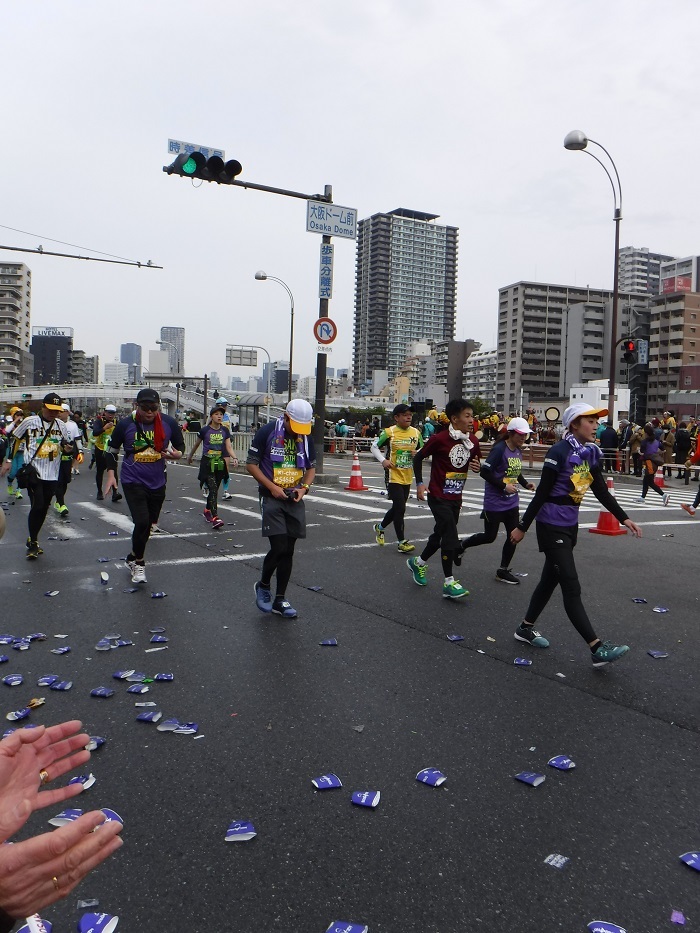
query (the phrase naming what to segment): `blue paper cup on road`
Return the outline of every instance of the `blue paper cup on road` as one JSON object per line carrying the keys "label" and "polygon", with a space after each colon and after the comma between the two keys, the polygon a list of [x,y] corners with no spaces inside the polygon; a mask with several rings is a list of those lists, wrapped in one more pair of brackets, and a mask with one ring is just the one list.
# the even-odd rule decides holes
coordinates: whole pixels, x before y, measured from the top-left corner
{"label": "blue paper cup on road", "polygon": [[367,790],[363,791],[357,791],[352,793],[351,802],[355,805],[370,808],[376,808],[380,801],[381,793],[380,791]]}
{"label": "blue paper cup on road", "polygon": [[576,767],[575,763],[568,757],[563,755],[558,755],[553,757],[548,761],[548,765],[556,769],[564,771],[572,770]]}
{"label": "blue paper cup on road", "polygon": [[257,835],[254,827],[251,822],[235,821],[230,823],[226,833],[225,841],[230,842],[249,841]]}
{"label": "blue paper cup on road", "polygon": [[595,920],[591,922],[587,925],[587,929],[592,933],[626,933],[626,930],[616,924],[606,921]]}
{"label": "blue paper cup on road", "polygon": [[23,683],[23,678],[21,674],[11,674],[4,677],[2,681],[5,685],[12,687],[18,686]]}
{"label": "blue paper cup on road", "polygon": [[514,775],[514,778],[519,781],[530,785],[534,787],[540,786],[545,780],[545,776],[535,772],[524,771]]}
{"label": "blue paper cup on road", "polygon": [[333,789],[342,787],[342,783],[339,777],[333,773],[328,773],[312,779],[312,784],[316,789],[321,790]]}
{"label": "blue paper cup on road", "polygon": [[333,921],[324,933],[368,933],[368,926],[366,925],[345,921]]}
{"label": "blue paper cup on road", "polygon": [[103,686],[92,689],[90,693],[90,697],[108,698],[114,695],[114,690],[107,688]]}
{"label": "blue paper cup on road", "polygon": [[113,810],[108,808],[101,808],[101,812],[105,815],[105,822],[116,821],[123,825],[124,822],[120,815]]}
{"label": "blue paper cup on road", "polygon": [[51,933],[52,929],[52,923],[35,914],[27,919],[27,923],[20,928],[16,933]]}
{"label": "blue paper cup on road", "polygon": [[687,852],[679,857],[682,862],[697,871],[700,871],[700,850],[693,852]]}
{"label": "blue paper cup on road", "polygon": [[76,820],[83,815],[83,809],[67,808],[48,821],[50,825],[57,827],[63,826]]}
{"label": "blue paper cup on road", "polygon": [[416,775],[416,780],[431,786],[441,786],[447,779],[446,775],[434,768],[426,768],[419,771]]}
{"label": "blue paper cup on road", "polygon": [[78,923],[78,933],[113,933],[117,926],[119,921],[119,917],[103,913],[99,914],[95,913],[87,913],[82,916]]}

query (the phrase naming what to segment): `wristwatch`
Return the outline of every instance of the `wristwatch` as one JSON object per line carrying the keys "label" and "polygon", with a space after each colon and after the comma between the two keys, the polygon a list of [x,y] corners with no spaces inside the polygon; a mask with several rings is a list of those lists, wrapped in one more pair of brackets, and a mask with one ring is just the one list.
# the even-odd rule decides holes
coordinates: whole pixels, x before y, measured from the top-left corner
{"label": "wristwatch", "polygon": [[310,489],[310,485],[308,484],[302,483],[298,485],[302,488],[306,490],[307,492],[308,493]]}

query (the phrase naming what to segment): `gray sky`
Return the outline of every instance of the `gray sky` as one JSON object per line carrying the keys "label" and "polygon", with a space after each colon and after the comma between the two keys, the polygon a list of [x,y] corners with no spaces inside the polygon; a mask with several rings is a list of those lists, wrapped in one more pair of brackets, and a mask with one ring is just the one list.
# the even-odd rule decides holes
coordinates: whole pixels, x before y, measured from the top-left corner
{"label": "gray sky", "polygon": [[[252,278],[258,268],[285,280],[296,296],[295,372],[312,375],[316,351],[311,329],[318,312],[317,283],[319,236],[305,231],[305,202],[261,193],[192,182],[163,174],[169,137],[219,147],[243,163],[242,179],[312,193],[332,183],[336,203],[357,208],[360,217],[401,207],[433,212],[460,229],[457,336],[496,345],[498,287],[523,279],[611,288],[613,259],[612,191],[594,160],[561,146],[566,132],[577,127],[605,145],[617,163],[624,189],[622,242],[683,256],[700,252],[696,114],[700,67],[695,47],[700,17],[698,0],[355,0],[349,3],[324,2],[124,0],[117,5],[85,0],[34,3],[5,1],[2,10],[3,135],[4,155],[0,223],[42,235],[38,240],[0,228],[3,244],[54,248],[47,237],[165,266],[164,272],[33,256],[23,258],[33,270],[33,325],[73,325],[76,346],[108,362],[118,356],[120,343],[131,341],[153,350],[161,325],[186,326],[186,365],[189,375],[215,370],[223,377],[234,373],[223,364],[227,342],[266,345],[274,359],[288,357],[289,301],[281,286]],[[336,239],[336,272],[330,314],[340,328],[329,366],[351,363],[355,241]],[[23,254],[0,252],[0,258],[17,261]]]}

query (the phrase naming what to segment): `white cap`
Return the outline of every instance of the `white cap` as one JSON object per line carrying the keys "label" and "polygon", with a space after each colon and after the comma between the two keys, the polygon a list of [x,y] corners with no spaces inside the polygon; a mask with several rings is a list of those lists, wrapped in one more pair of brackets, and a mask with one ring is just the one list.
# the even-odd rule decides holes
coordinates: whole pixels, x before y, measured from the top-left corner
{"label": "white cap", "polygon": [[228,405],[228,400],[224,397],[222,396],[216,399],[216,404],[219,405]]}
{"label": "white cap", "polygon": [[303,399],[292,399],[287,405],[285,410],[290,420],[292,429],[298,434],[307,435],[311,433],[313,420],[313,409],[309,402]]}
{"label": "white cap", "polygon": [[517,417],[510,420],[507,425],[507,430],[516,432],[523,435],[528,435],[531,433],[531,429],[527,421],[521,417]]}
{"label": "white cap", "polygon": [[108,412],[116,413],[117,409],[115,405],[113,404],[109,404],[105,405],[104,410]]}
{"label": "white cap", "polygon": [[62,407],[61,405],[63,411],[71,412],[71,410],[70,406],[66,403],[62,403]]}
{"label": "white cap", "polygon": [[607,409],[598,409],[585,402],[577,402],[568,407],[564,412],[562,419],[564,428],[569,428],[572,422],[583,415],[599,417],[609,414]]}

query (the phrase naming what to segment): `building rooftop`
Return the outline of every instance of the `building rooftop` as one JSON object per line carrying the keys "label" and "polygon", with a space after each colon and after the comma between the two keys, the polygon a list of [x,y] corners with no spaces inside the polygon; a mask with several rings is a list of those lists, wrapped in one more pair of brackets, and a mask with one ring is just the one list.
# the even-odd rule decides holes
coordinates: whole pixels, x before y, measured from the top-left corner
{"label": "building rooftop", "polygon": [[428,221],[436,219],[440,216],[439,215],[408,209],[398,208],[388,212],[391,215],[399,216],[417,220]]}

